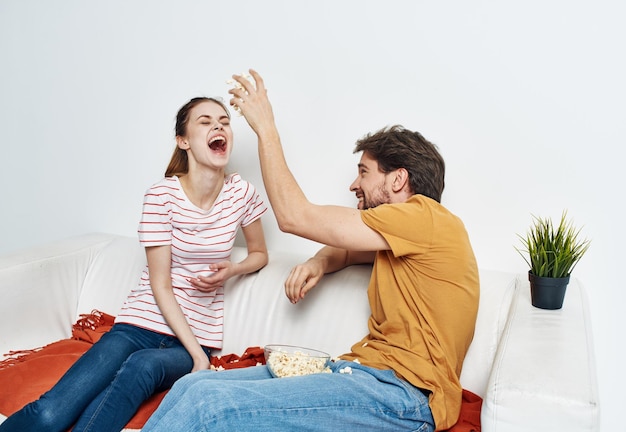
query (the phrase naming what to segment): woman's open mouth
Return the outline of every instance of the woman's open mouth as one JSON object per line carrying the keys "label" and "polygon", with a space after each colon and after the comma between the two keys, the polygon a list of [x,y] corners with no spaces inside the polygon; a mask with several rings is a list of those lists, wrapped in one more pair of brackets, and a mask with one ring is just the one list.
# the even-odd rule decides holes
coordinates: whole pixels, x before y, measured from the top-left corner
{"label": "woman's open mouth", "polygon": [[225,153],[227,148],[227,142],[225,138],[225,137],[218,135],[219,136],[215,136],[209,140],[209,148],[213,151],[219,153]]}

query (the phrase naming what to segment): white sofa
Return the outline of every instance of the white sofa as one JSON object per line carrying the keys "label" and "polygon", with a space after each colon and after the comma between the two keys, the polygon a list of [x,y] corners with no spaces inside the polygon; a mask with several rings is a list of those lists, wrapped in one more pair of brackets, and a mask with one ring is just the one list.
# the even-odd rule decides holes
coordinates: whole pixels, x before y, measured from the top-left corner
{"label": "white sofa", "polygon": [[[481,269],[481,298],[474,339],[464,364],[461,380],[463,387],[484,398],[481,419],[483,432],[598,431],[599,411],[593,346],[586,295],[582,286],[575,280],[570,281],[562,310],[553,311],[540,310],[531,306],[527,276]],[[115,315],[132,286],[136,283],[145,260],[144,252],[135,238],[107,234],[93,233],[24,250],[0,257],[0,352],[38,347],[70,336],[72,325],[80,315],[96,309]],[[330,275],[300,303],[292,305],[284,295],[283,283],[291,268],[309,257],[298,253],[270,252],[270,263],[259,272],[229,281],[226,290],[226,306],[223,353],[242,354],[246,347],[275,343],[296,344],[324,350],[334,356],[345,352],[365,334],[369,310],[366,293],[370,270],[369,266],[354,266]],[[246,250],[236,247],[232,260],[240,259]]]}

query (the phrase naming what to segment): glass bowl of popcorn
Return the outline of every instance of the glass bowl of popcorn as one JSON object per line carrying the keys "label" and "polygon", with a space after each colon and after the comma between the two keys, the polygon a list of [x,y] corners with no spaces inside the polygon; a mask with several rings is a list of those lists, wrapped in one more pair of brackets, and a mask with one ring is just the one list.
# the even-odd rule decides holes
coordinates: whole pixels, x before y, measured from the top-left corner
{"label": "glass bowl of popcorn", "polygon": [[331,371],[328,366],[330,359],[330,354],[317,350],[298,346],[273,344],[264,346],[264,354],[267,366],[273,377],[278,378],[308,375],[316,373],[330,373]]}

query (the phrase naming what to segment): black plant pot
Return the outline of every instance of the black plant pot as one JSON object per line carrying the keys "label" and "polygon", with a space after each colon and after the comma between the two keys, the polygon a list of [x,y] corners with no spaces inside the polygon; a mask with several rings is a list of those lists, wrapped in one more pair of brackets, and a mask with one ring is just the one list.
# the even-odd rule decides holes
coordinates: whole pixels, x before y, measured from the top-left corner
{"label": "black plant pot", "polygon": [[540,277],[536,276],[529,271],[528,275],[530,283],[532,305],[537,308],[553,310],[562,308],[564,298],[567,286],[569,282],[570,278],[569,276],[562,278]]}

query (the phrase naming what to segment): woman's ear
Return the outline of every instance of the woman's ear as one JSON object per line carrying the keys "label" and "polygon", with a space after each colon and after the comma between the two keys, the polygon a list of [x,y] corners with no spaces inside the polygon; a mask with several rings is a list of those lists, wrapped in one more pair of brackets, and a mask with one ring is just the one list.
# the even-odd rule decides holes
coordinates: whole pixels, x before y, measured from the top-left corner
{"label": "woman's ear", "polygon": [[409,186],[408,184],[409,178],[408,171],[404,168],[399,168],[395,170],[393,181],[392,184],[392,188],[393,192],[401,192],[404,188]]}
{"label": "woman's ear", "polygon": [[185,150],[189,149],[189,145],[185,138],[184,138],[180,136],[176,136],[176,140],[177,146],[181,149]]}

